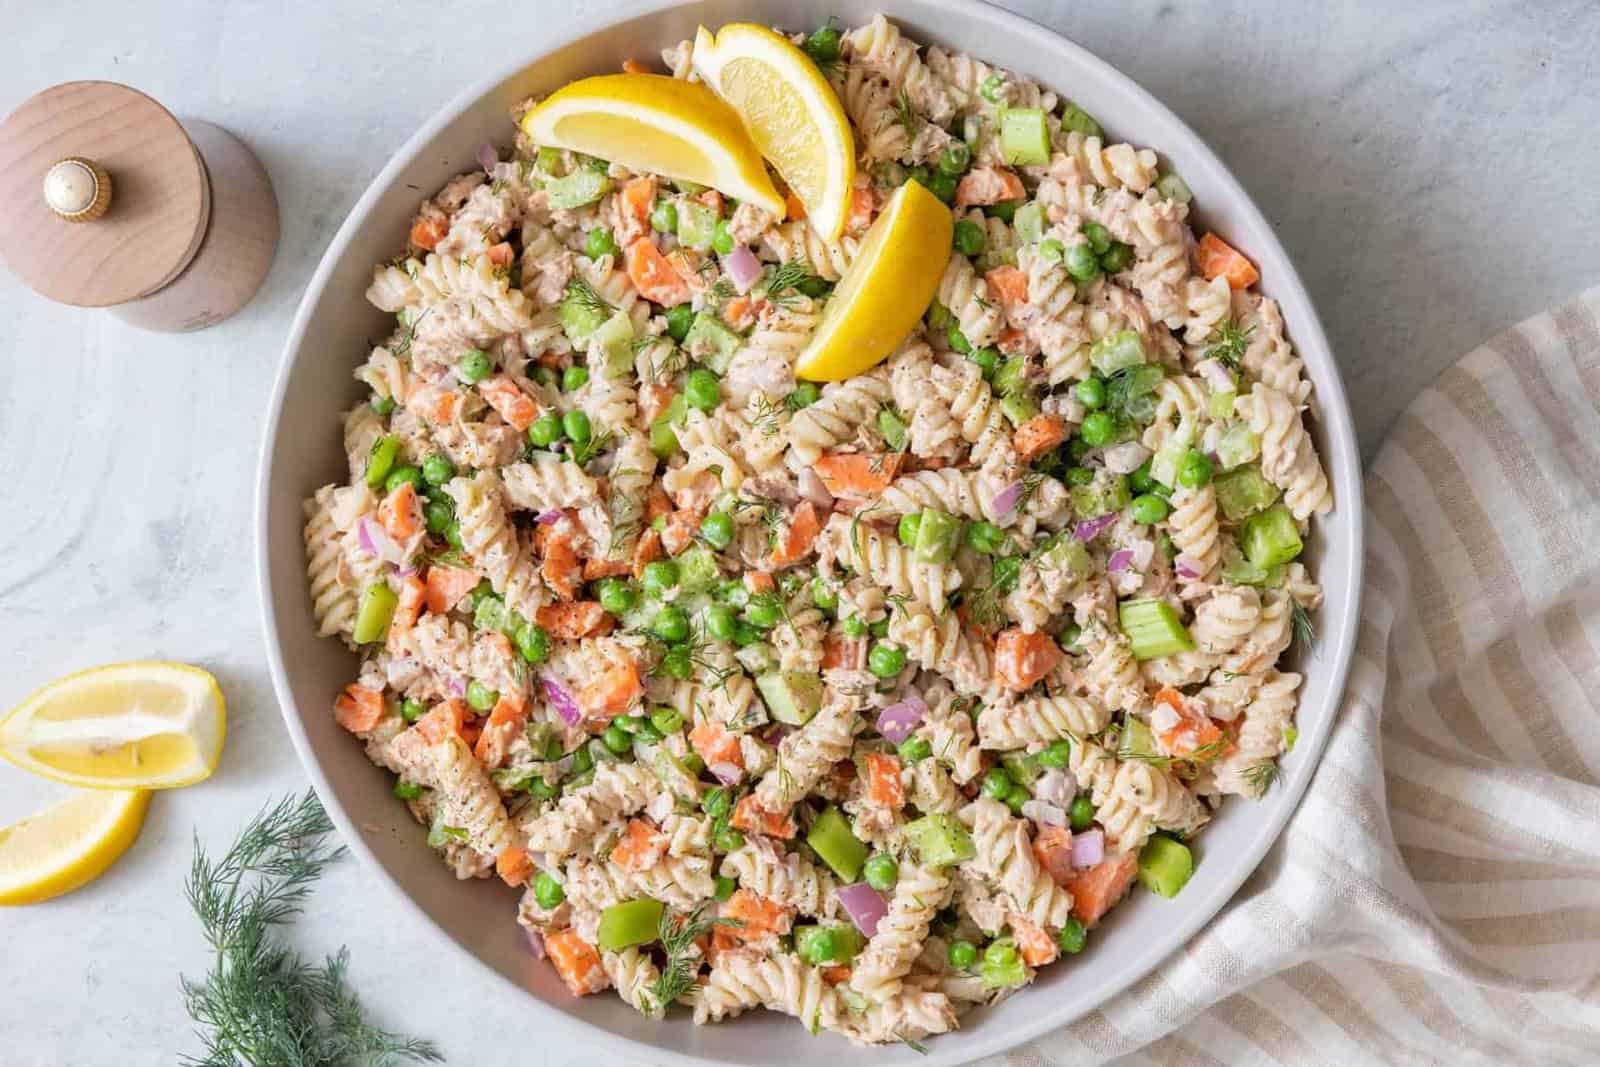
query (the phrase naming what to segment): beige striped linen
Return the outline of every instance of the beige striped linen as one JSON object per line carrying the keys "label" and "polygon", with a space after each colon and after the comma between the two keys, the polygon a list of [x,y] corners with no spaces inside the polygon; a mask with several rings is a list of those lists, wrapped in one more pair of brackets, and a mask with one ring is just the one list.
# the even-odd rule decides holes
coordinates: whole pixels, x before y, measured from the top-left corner
{"label": "beige striped linen", "polygon": [[1600,546],[1600,294],[1600,288],[1524,323],[1464,357],[1406,410],[1366,476],[1366,574],[1358,647],[1339,720],[1308,792],[1278,843],[1226,910],[1154,973],[1101,1010],[1000,1060],[1021,1067],[1073,1064],[1600,1064]]}

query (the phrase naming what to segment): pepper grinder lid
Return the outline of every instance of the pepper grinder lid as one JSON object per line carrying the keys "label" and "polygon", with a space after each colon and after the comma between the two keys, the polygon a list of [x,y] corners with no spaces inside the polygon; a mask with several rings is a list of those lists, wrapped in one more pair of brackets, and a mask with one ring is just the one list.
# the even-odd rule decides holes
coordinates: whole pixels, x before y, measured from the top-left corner
{"label": "pepper grinder lid", "polygon": [[122,304],[157,291],[177,277],[192,260],[205,235],[210,211],[210,190],[204,163],[179,121],[153,99],[129,87],[110,82],[84,81],[53,86],[24,102],[0,126],[0,244],[0,258],[25,283],[50,300],[77,306],[100,307]]}

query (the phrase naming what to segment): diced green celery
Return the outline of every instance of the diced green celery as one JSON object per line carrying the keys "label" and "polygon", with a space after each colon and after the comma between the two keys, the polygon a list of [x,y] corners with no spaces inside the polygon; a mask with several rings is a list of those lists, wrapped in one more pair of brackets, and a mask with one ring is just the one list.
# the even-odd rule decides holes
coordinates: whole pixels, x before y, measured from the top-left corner
{"label": "diced green celery", "polygon": [[970,859],[976,854],[975,846],[967,830],[946,813],[929,813],[905,825],[905,836],[916,851],[920,862],[925,866],[944,867]]}
{"label": "diced green celery", "polygon": [[1101,374],[1108,376],[1128,367],[1147,362],[1147,358],[1141,339],[1136,331],[1129,329],[1110,334],[1095,342],[1090,349],[1090,361]]}
{"label": "diced green celery", "polygon": [[1292,724],[1285,724],[1281,729],[1281,734],[1283,742],[1283,752],[1287,753],[1293,750],[1298,739],[1298,728]]}
{"label": "diced green celery", "polygon": [[1192,853],[1187,846],[1173,838],[1162,835],[1157,835],[1150,838],[1141,851],[1138,862],[1138,877],[1141,884],[1158,895],[1169,898],[1176,896],[1193,875],[1194,865]]}
{"label": "diced green celery", "polygon": [[1257,566],[1244,557],[1237,545],[1230,543],[1224,546],[1221,574],[1224,580],[1231,584],[1252,586],[1264,588],[1276,586],[1282,575],[1282,567],[1262,568]]}
{"label": "diced green celery", "polygon": [[1193,428],[1186,420],[1174,430],[1152,458],[1150,475],[1153,480],[1163,485],[1172,486],[1177,484],[1178,471],[1193,442]]}
{"label": "diced green celery", "polygon": [[1285,505],[1279,503],[1246,519],[1239,531],[1238,540],[1245,557],[1253,564],[1264,569],[1280,564],[1286,564],[1299,556],[1304,546],[1293,515]]}
{"label": "diced green celery", "polygon": [[693,249],[702,251],[710,248],[718,218],[717,213],[709,207],[692,200],[686,200],[678,207],[678,225],[677,234],[680,244]]}
{"label": "diced green celery", "polygon": [[370,448],[366,462],[364,474],[364,480],[369,487],[376,488],[384,485],[386,479],[393,470],[395,462],[399,454],[400,442],[398,437],[391,435],[384,435],[377,438]]}
{"label": "diced green celery", "polygon": [[1027,395],[1023,393],[1003,396],[999,405],[1002,414],[1015,426],[1019,426],[1039,413],[1038,405]]}
{"label": "diced green celery", "polygon": [[1111,377],[1107,384],[1106,395],[1106,408],[1114,413],[1119,411],[1133,414],[1132,403],[1139,398],[1152,394],[1159,388],[1166,376],[1165,369],[1160,364],[1138,363],[1122,369]]}
{"label": "diced green celery", "polygon": [[581,344],[605,323],[609,315],[609,308],[603,304],[597,304],[579,287],[569,286],[559,304],[558,317],[564,331],[574,343]]}
{"label": "diced green celery", "polygon": [[1072,487],[1070,494],[1075,515],[1082,519],[1093,518],[1123,509],[1130,503],[1131,497],[1126,477],[1102,470],[1096,473],[1094,481],[1087,485]]}
{"label": "diced green celery", "polygon": [[[812,719],[820,708],[823,695],[823,686],[819,675],[799,670],[777,671],[769,669],[756,675],[756,686],[773,720],[796,726],[804,725]],[[741,653],[758,645],[752,645],[739,650]]]}
{"label": "diced green celery", "polygon": [[1038,557],[1037,564],[1041,569],[1064,571],[1073,576],[1081,578],[1087,576],[1093,568],[1093,562],[1085,545],[1066,534],[1056,536],[1053,542]]}
{"label": "diced green celery", "polygon": [[1027,981],[1028,970],[1012,938],[1002,938],[991,943],[984,951],[980,968],[981,979],[985,988],[1000,988],[1021,985]]}
{"label": "diced green celery", "polygon": [[1232,415],[1237,395],[1235,390],[1213,392],[1208,399],[1208,414],[1213,420],[1222,421],[1229,419]]}
{"label": "diced green celery", "polygon": [[1224,515],[1229,521],[1237,522],[1273,504],[1278,498],[1280,491],[1261,474],[1259,468],[1254,465],[1241,466],[1215,477],[1213,483],[1218,504]]}
{"label": "diced green celery", "polygon": [[386,636],[398,602],[397,594],[383,581],[379,580],[367,586],[362,592],[351,638],[359,645],[383,640]]}
{"label": "diced green celery", "polygon": [[1142,661],[1192,650],[1196,645],[1173,608],[1164,600],[1150,598],[1124,601],[1119,604],[1119,621],[1135,658]]}
{"label": "diced green celery", "polygon": [[847,963],[856,956],[864,945],[864,940],[860,932],[852,924],[837,923],[799,925],[793,929],[796,951],[804,962],[814,965],[835,965]]}
{"label": "diced green celery", "polygon": [[676,557],[679,577],[678,584],[682,593],[686,595],[710,591],[722,580],[715,552],[706,545],[696,544]]}
{"label": "diced green celery", "polygon": [[680,191],[690,196],[696,196],[706,191],[709,187],[687,179],[672,179],[673,186]]}
{"label": "diced green celery", "polygon": [[830,805],[814,821],[807,835],[807,843],[826,864],[844,881],[852,883],[856,881],[869,851],[868,847],[856,837],[847,819],[837,806]]}
{"label": "diced green celery", "polygon": [[1029,755],[1018,752],[1002,756],[1001,762],[1014,781],[1030,788],[1044,771],[1037,754]]}
{"label": "diced green celery", "polygon": [[549,208],[560,210],[577,208],[598,201],[612,190],[612,181],[604,172],[580,167],[564,177],[550,179],[545,186]]}
{"label": "diced green celery", "polygon": [[683,342],[685,350],[692,356],[720,375],[724,373],[743,340],[715,315],[703,310],[696,315]]}
{"label": "diced green celery", "polygon": [[1223,470],[1231,470],[1256,459],[1259,454],[1259,441],[1257,436],[1245,422],[1236,422],[1227,426],[1216,443],[1215,450],[1219,464]]}
{"label": "diced green celery", "polygon": [[626,313],[619,311],[593,332],[589,340],[599,345],[605,354],[607,376],[616,377],[633,369],[632,351],[634,334],[632,321]]}
{"label": "diced green celery", "polygon": [[992,388],[995,393],[1004,396],[1016,395],[1027,386],[1028,361],[1025,356],[1017,355],[1007,359],[995,373],[992,383]]}
{"label": "diced green celery", "polygon": [[879,409],[877,420],[877,426],[888,447],[895,451],[903,451],[907,445],[907,425],[904,419],[893,409],[887,406]]}
{"label": "diced green celery", "polygon": [[1095,119],[1071,100],[1064,100],[1061,105],[1060,120],[1063,129],[1078,132],[1087,136],[1102,137],[1104,132]]}
{"label": "diced green celery", "polygon": [[474,610],[473,625],[475,629],[482,631],[505,631],[509,628],[513,633],[516,627],[508,627],[508,612],[503,600],[496,596],[485,596],[478,603]]}
{"label": "diced green celery", "polygon": [[1130,716],[1123,726],[1118,743],[1118,754],[1121,759],[1147,759],[1158,758],[1162,755],[1156,744],[1154,735],[1150,726],[1142,720]]}
{"label": "diced green celery", "polygon": [[674,428],[684,422],[687,410],[686,396],[681,392],[674,395],[664,410],[652,422],[650,428],[650,444],[652,452],[659,458],[664,459],[669,458],[679,450],[680,446]]}
{"label": "diced green celery", "polygon": [[1013,228],[1019,239],[1025,243],[1034,243],[1041,239],[1044,227],[1044,206],[1036,201],[1030,201],[1017,209],[1013,219]]}
{"label": "diced green celery", "polygon": [[1037,108],[1006,109],[1000,117],[1000,141],[1002,154],[1007,163],[1015,165],[1043,165],[1050,161],[1050,142],[1045,111]]}
{"label": "diced green celery", "polygon": [[619,762],[623,759],[621,755],[613,751],[598,737],[590,740],[585,747],[595,763],[606,762]]}
{"label": "diced green celery", "polygon": [[960,520],[945,512],[934,509],[926,509],[922,512],[913,550],[915,559],[920,562],[933,564],[944,563],[953,559],[961,540],[962,524]]}
{"label": "diced green celery", "polygon": [[598,926],[598,941],[600,949],[610,952],[618,952],[629,947],[650,943],[657,940],[664,907],[662,903],[649,897],[622,902],[606,908],[602,911]]}
{"label": "diced green celery", "polygon": [[1166,199],[1186,204],[1192,202],[1193,196],[1192,192],[1182,178],[1174,172],[1168,172],[1160,177],[1156,183],[1156,189]]}

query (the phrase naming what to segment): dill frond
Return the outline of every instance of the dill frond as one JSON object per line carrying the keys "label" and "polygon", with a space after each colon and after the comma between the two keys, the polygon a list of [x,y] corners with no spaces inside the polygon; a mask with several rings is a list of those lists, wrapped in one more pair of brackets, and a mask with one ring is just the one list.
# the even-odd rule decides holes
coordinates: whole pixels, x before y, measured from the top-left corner
{"label": "dill frond", "polygon": [[700,963],[700,956],[694,942],[717,925],[739,926],[741,921],[734,919],[707,916],[709,902],[703,902],[689,912],[664,911],[658,925],[658,938],[668,961],[646,995],[658,1011],[662,1011],[694,986]]}
{"label": "dill frond", "polygon": [[1267,758],[1253,763],[1241,772],[1241,777],[1253,798],[1259,799],[1275,784],[1279,777],[1279,768],[1275,759]]}
{"label": "dill frond", "polygon": [[1207,348],[1204,354],[1206,358],[1216,359],[1230,369],[1236,370],[1253,333],[1254,327],[1242,327],[1230,317],[1217,327],[1218,339]]}
{"label": "dill frond", "polygon": [[1297,643],[1301,646],[1302,650],[1308,650],[1315,640],[1316,636],[1315,627],[1306,609],[1299,602],[1294,602],[1291,611],[1292,629]]}

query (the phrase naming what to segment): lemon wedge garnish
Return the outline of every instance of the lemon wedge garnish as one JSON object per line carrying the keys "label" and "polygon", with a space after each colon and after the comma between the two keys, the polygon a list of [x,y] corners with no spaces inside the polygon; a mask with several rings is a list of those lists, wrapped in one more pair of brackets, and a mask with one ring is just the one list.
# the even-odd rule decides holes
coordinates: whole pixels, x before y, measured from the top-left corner
{"label": "lemon wedge garnish", "polygon": [[736,23],[725,25],[715,36],[700,26],[692,53],[695,70],[739,113],[752,139],[803,204],[814,229],[827,240],[838,239],[849,213],[855,169],[855,149],[849,121],[836,94],[811,59],[781,35],[759,25]]}
{"label": "lemon wedge garnish", "polygon": [[734,110],[706,86],[660,75],[627,73],[591,77],[566,85],[527,113],[522,120],[523,131],[538,145],[571,149],[634,169],[709,186],[734,197],[753,202],[772,213],[782,216],[785,204],[767,174],[761,156]]}
{"label": "lemon wedge garnish", "polygon": [[890,197],[883,212],[868,231],[856,255],[827,302],[817,330],[796,363],[796,375],[814,381],[838,381],[866,371],[887,357],[912,331],[934,297],[950,255],[954,220],[948,207],[917,181],[907,181]]}
{"label": "lemon wedge garnish", "polygon": [[95,790],[81,792],[53,808],[0,829],[0,906],[35,903],[72,891],[102,874],[138,837],[151,796],[143,790]]}
{"label": "lemon wedge garnish", "polygon": [[66,784],[101,789],[157,789],[189,785],[207,778],[215,768],[224,744],[226,721],[224,698],[213,676],[199,668],[174,662],[146,661],[108,665],[68,675],[35,692],[0,721],[0,756],[31,772]]}

